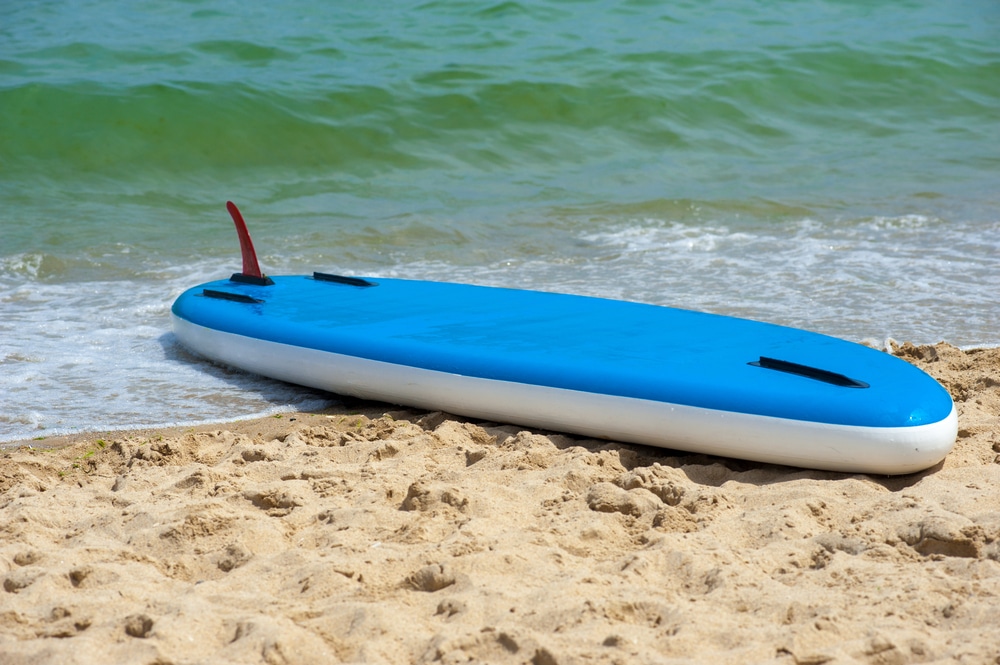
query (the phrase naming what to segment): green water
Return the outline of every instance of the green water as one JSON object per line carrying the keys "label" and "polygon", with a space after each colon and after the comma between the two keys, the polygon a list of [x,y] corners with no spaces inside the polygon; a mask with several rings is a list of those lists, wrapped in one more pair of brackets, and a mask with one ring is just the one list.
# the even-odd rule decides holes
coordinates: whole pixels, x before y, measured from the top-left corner
{"label": "green water", "polygon": [[890,200],[910,207],[941,196],[995,204],[995,195],[982,191],[1000,169],[1000,58],[1000,8],[994,3],[725,2],[695,3],[394,3],[381,9],[311,1],[250,8],[225,2],[39,4],[4,11],[0,99],[4,197],[30,215],[36,200],[59,194],[103,206],[122,198],[146,207],[216,205],[223,191],[268,204],[321,197],[310,206],[348,217],[412,213],[418,208],[461,217],[471,205],[507,218],[512,209],[626,205],[661,200],[733,201],[770,200],[813,208],[854,208]]}
{"label": "green water", "polygon": [[[143,331],[166,330],[168,301],[194,278],[231,272],[236,248],[223,205],[230,198],[243,206],[268,271],[340,270],[584,292],[765,318],[852,338],[898,336],[923,341],[997,343],[1000,240],[1000,6],[995,2],[712,1],[671,3],[578,1],[349,3],[306,1],[249,5],[225,0],[114,2],[3,3],[0,22],[0,358],[46,357],[14,380],[26,392],[7,411],[39,413],[37,405],[52,397],[29,379],[65,365],[58,336],[39,335],[56,311],[84,339],[116,317],[137,316]],[[96,300],[65,300],[71,284],[93,284]],[[170,375],[175,367],[139,348],[152,372]],[[178,370],[173,386],[193,380]]]}

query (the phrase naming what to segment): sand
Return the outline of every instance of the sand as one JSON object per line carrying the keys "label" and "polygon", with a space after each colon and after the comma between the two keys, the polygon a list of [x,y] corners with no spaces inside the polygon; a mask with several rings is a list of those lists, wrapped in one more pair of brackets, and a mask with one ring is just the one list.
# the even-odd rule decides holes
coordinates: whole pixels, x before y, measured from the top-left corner
{"label": "sand", "polygon": [[1000,349],[965,351],[943,344],[895,350],[939,379],[953,393],[961,416],[956,447],[943,463],[923,473],[898,477],[841,474],[767,465],[587,439],[357,401],[332,410],[190,429],[94,434],[38,443],[0,453],[0,663],[461,663],[478,662],[551,664],[594,663],[999,663],[1000,644]]}

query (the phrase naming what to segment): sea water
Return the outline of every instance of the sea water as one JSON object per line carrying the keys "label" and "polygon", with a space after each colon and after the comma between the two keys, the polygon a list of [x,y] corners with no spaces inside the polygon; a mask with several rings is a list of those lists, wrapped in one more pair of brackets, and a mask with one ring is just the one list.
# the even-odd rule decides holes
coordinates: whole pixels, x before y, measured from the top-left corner
{"label": "sea water", "polygon": [[324,405],[331,396],[213,366],[180,349],[170,329],[169,306],[182,289],[240,270],[239,247],[224,202],[232,198],[247,216],[265,273],[331,272],[466,282],[604,296],[761,319],[860,341],[906,340],[971,346],[1000,344],[1000,6],[994,1],[719,0],[674,2],[580,0],[242,3],[231,0],[49,1],[0,3],[0,442],[74,431],[221,420]]}

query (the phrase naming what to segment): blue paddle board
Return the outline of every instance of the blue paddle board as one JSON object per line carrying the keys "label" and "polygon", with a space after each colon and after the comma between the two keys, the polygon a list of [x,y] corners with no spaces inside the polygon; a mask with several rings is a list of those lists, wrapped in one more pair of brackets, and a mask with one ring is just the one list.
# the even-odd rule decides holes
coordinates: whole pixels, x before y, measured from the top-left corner
{"label": "blue paddle board", "polygon": [[774,463],[840,471],[896,474],[917,471],[938,463],[954,445],[958,420],[951,397],[935,380],[911,364],[877,350],[816,333],[755,321],[667,307],[574,295],[448,283],[325,274],[266,277],[259,271],[248,235],[241,231],[245,272],[188,289],[171,307],[175,332],[182,345],[211,360],[281,380],[348,395],[597,437]]}

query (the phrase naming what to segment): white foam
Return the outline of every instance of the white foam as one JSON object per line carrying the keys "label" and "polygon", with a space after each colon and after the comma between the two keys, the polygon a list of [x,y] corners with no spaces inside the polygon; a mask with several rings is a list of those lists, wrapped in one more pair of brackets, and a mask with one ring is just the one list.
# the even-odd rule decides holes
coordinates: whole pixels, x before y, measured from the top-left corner
{"label": "white foam", "polygon": [[1000,224],[981,226],[978,243],[968,243],[969,230],[922,216],[910,215],[898,218],[878,217],[851,224],[823,225],[809,219],[749,229],[720,226],[697,227],[643,220],[584,236],[614,266],[628,267],[629,280],[618,270],[621,284],[616,295],[645,301],[766,319],[852,339],[893,336],[927,343],[946,337],[957,344],[989,344],[998,335],[992,317],[1000,272]]}
{"label": "white foam", "polygon": [[319,408],[330,403],[330,396],[212,365],[191,356],[177,346],[169,327],[169,308],[174,298],[185,288],[221,275],[206,265],[192,267],[166,280],[134,280],[53,284],[30,282],[0,289],[5,314],[0,327],[0,393],[4,402],[0,414],[0,442],[82,431],[226,420],[298,409]]}

